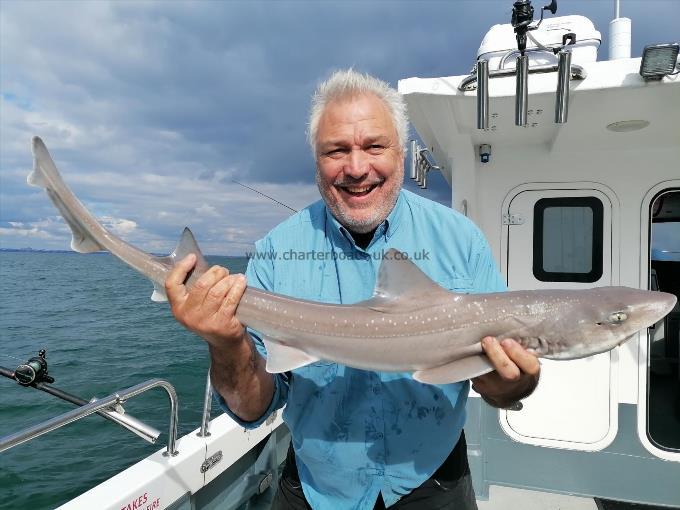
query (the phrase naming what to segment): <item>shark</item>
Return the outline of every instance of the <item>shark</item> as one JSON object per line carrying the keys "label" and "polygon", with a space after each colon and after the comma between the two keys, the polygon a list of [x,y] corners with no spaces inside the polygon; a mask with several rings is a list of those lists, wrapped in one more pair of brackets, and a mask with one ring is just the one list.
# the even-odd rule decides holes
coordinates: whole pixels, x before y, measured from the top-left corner
{"label": "shark", "polygon": [[[298,299],[247,286],[236,311],[236,319],[259,334],[267,351],[266,370],[272,373],[285,372],[324,360],[366,370],[392,372],[410,372],[415,380],[429,384],[449,384],[472,378],[495,370],[480,345],[483,337],[511,338],[538,357],[560,360],[578,359],[611,350],[658,321],[672,310],[677,300],[673,294],[623,287],[597,287],[585,290],[543,289],[479,294],[456,293],[440,287],[401,252],[393,248],[384,254],[372,298],[353,304],[331,304]],[[167,256],[159,257],[138,249],[106,229],[83,205],[64,182],[43,141],[36,136],[32,139],[33,169],[27,179],[29,184],[42,187],[72,231],[71,249],[84,253],[106,250],[126,264],[151,280],[154,286],[152,300],[165,301],[164,281],[176,262],[191,252],[196,255],[197,263],[185,282],[188,288],[210,267],[191,232],[185,228],[175,249]]]}

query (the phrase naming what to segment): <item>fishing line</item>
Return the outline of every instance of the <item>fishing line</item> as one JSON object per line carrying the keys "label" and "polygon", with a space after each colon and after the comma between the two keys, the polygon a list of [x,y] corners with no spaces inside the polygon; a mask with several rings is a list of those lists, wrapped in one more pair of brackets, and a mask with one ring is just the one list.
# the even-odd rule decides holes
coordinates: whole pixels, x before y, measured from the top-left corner
{"label": "fishing line", "polygon": [[11,358],[18,361],[23,362],[25,361],[25,359],[19,358],[15,356],[10,355],[5,353],[0,353],[0,356],[2,356],[6,357]]}

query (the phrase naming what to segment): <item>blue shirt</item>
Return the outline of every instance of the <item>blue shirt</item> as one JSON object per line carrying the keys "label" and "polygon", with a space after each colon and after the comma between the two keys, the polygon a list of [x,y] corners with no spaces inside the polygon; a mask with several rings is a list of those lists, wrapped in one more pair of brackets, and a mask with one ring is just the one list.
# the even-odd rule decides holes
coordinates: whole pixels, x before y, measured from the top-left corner
{"label": "blue shirt", "polygon": [[[388,507],[426,481],[445,460],[459,439],[465,420],[465,405],[469,389],[469,382],[435,386],[418,383],[407,373],[379,373],[355,369],[323,360],[293,371],[290,378],[285,374],[275,375],[275,393],[270,407],[258,422],[245,423],[228,410],[222,400],[222,407],[238,422],[247,427],[256,427],[275,410],[286,404],[283,417],[291,432],[299,474],[305,496],[314,509],[372,509],[380,491]],[[471,221],[453,210],[402,189],[394,209],[379,227],[365,250],[357,246],[349,232],[332,216],[322,201],[313,204],[282,223],[256,244],[257,257],[251,258],[246,274],[249,285],[290,296],[322,302],[351,304],[371,297],[383,253],[393,247],[405,252],[428,276],[444,288],[459,292],[493,292],[506,289],[485,238]],[[256,331],[250,331],[260,353],[267,355]]]}

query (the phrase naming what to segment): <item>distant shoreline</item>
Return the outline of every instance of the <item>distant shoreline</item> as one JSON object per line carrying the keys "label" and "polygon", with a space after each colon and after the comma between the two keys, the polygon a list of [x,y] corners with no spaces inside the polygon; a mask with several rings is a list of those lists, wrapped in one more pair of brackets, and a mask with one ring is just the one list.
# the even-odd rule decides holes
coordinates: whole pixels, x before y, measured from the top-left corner
{"label": "distant shoreline", "polygon": [[[39,249],[35,249],[28,247],[30,248],[0,248],[0,253],[4,252],[7,253],[42,253],[47,254],[49,253],[70,254],[82,256],[83,255],[112,255],[106,251],[101,251],[83,254],[84,253],[79,253],[72,250],[61,250]],[[210,257],[239,258],[247,258],[246,255],[232,255],[210,254],[204,254],[205,256]],[[165,256],[168,254],[153,254],[151,255]]]}

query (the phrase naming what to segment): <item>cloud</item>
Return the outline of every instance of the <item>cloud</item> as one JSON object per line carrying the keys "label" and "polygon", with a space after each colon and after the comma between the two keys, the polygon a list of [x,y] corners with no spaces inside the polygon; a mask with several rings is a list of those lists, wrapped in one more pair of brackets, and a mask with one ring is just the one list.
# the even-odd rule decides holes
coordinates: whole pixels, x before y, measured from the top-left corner
{"label": "cloud", "polygon": [[109,216],[105,216],[98,219],[106,228],[119,236],[128,236],[134,232],[137,228],[137,223],[133,221],[122,218],[114,218]]}
{"label": "cloud", "polygon": [[[99,217],[124,218],[138,226],[117,226],[125,236],[156,251],[172,247],[184,224],[191,224],[210,253],[238,253],[289,214],[288,210],[230,181],[238,180],[298,209],[319,198],[314,183],[314,163],[304,140],[309,97],[318,81],[334,69],[351,66],[377,75],[395,85],[399,78],[444,76],[468,73],[482,38],[491,25],[510,21],[510,0],[438,2],[331,2],[28,2],[2,2],[0,29],[0,222],[35,223],[55,215],[43,192],[26,186],[25,177],[32,165],[28,141],[33,134],[42,136],[60,169],[81,200]],[[639,55],[644,44],[677,38],[678,2],[627,1],[621,12],[633,18],[633,53]],[[560,4],[559,15],[582,13],[591,17],[603,33],[613,13],[608,2],[573,2]],[[443,179],[433,176],[430,189],[418,192],[448,205],[451,193]],[[68,246],[68,232],[54,231],[55,238],[35,238],[36,247]],[[25,244],[27,237],[3,232],[3,245]],[[667,13],[663,16],[648,16],[648,11]]]}
{"label": "cloud", "polygon": [[[56,216],[52,216],[36,222],[26,222],[10,221],[5,223],[9,226],[0,226],[0,239],[4,240],[19,239],[25,242],[27,239],[31,239],[50,242],[59,241],[70,231],[63,221],[61,217]],[[0,245],[7,248],[4,241]]]}

